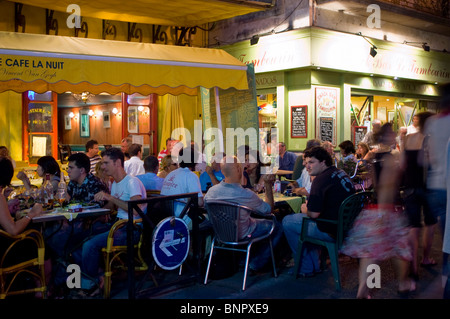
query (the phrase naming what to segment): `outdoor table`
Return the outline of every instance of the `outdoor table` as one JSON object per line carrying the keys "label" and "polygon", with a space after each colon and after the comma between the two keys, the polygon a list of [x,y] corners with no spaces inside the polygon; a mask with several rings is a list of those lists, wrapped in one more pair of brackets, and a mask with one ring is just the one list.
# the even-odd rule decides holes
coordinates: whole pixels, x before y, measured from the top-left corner
{"label": "outdoor table", "polygon": [[70,212],[67,210],[60,211],[59,209],[55,209],[49,212],[43,214],[39,216],[32,218],[32,223],[40,223],[53,221],[57,221],[66,220],[71,221],[77,219],[95,217],[108,214],[112,211],[110,209],[102,208],[90,208],[88,209],[84,209],[80,212]]}
{"label": "outdoor table", "polygon": [[[286,196],[283,194],[279,193],[275,193],[273,194],[274,198],[274,204],[275,208],[277,208],[284,205],[289,205],[293,212],[296,213],[300,212],[300,210],[301,206],[304,201],[304,197],[302,196]],[[258,194],[258,195],[261,199],[265,200],[265,194],[263,193]]]}

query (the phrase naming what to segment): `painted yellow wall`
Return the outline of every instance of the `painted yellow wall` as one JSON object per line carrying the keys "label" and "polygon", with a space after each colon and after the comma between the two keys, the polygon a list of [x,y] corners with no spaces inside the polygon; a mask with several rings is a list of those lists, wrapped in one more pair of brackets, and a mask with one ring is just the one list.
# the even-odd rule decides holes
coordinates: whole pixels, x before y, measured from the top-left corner
{"label": "painted yellow wall", "polygon": [[12,157],[15,161],[22,161],[22,101],[21,94],[10,91],[6,92],[0,94],[0,145],[6,146],[9,150]]}

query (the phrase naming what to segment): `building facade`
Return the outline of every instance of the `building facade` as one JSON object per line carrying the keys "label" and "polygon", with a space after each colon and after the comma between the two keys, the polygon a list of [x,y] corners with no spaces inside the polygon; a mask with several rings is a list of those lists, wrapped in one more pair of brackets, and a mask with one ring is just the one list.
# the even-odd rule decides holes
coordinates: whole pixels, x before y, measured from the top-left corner
{"label": "building facade", "polygon": [[435,112],[439,98],[437,89],[439,84],[450,82],[450,23],[447,1],[424,2],[420,1],[345,1],[287,1],[277,1],[275,8],[269,10],[219,22],[209,34],[210,46],[219,46],[243,62],[255,64],[256,81],[261,126],[278,127],[280,139],[286,142],[288,149],[302,152],[309,138],[317,138],[330,141],[336,146],[344,140],[353,140],[356,144],[370,127],[370,122],[375,119],[393,123],[396,128],[410,125],[413,113],[427,109]]}

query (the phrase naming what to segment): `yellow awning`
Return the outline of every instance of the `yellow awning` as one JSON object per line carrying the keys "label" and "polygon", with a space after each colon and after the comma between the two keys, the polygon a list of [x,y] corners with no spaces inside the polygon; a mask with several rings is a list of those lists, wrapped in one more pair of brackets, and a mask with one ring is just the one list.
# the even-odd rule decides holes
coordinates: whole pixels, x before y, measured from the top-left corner
{"label": "yellow awning", "polygon": [[63,12],[67,12],[67,6],[72,3],[77,4],[80,8],[82,16],[108,20],[112,20],[138,23],[162,25],[185,26],[193,26],[221,20],[263,10],[272,6],[271,4],[257,1],[233,0],[172,0],[168,1],[156,0],[123,1],[121,0],[78,0],[74,2],[66,1],[42,0],[20,0],[22,1],[9,0],[12,2],[19,2],[28,5]]}
{"label": "yellow awning", "polygon": [[103,40],[7,32],[0,32],[0,92],[11,90],[18,92],[30,90],[40,93],[47,91],[62,93],[68,91],[77,93],[88,91],[94,94],[105,92],[112,94],[123,92],[130,94],[135,93],[146,95],[153,93],[161,95],[169,93],[175,95],[181,94],[196,95],[198,87],[212,88],[217,87],[224,89],[233,87],[239,90],[248,89],[246,72],[247,66],[223,50],[166,45]]}

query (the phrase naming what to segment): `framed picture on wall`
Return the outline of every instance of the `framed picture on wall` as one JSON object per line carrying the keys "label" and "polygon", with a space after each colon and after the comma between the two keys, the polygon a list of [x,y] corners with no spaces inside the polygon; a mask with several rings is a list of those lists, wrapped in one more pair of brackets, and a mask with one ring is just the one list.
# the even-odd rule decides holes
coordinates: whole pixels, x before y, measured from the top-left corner
{"label": "framed picture on wall", "polygon": [[81,112],[80,110],[80,136],[83,137],[90,137],[90,117],[86,110],[82,110]]}
{"label": "framed picture on wall", "polygon": [[104,111],[103,114],[103,128],[109,128],[111,127],[110,118],[110,112],[108,111]]}
{"label": "framed picture on wall", "polygon": [[337,137],[336,130],[337,111],[338,105],[338,91],[336,88],[326,87],[316,87],[315,91],[316,121],[316,137],[322,141],[330,141],[333,145],[337,145],[336,135]]}
{"label": "framed picture on wall", "polygon": [[66,115],[64,116],[65,130],[71,130],[71,119],[69,115]]}
{"label": "framed picture on wall", "polygon": [[136,106],[131,106],[129,107],[128,108],[128,132],[131,133],[138,133],[138,110]]}

